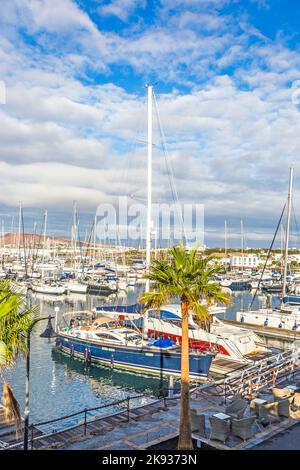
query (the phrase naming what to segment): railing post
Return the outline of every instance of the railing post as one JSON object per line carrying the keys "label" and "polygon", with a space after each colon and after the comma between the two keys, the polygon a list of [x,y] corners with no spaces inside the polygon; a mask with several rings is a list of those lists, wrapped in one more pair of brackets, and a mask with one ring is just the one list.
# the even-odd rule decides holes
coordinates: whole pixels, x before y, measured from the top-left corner
{"label": "railing post", "polygon": [[31,429],[31,450],[33,450],[33,444],[34,432],[34,428],[33,424],[30,425]]}
{"label": "railing post", "polygon": [[128,395],[127,400],[127,420],[129,423],[130,417],[130,398]]}
{"label": "railing post", "polygon": [[85,408],[84,411],[84,435],[88,434],[87,433],[87,408]]}

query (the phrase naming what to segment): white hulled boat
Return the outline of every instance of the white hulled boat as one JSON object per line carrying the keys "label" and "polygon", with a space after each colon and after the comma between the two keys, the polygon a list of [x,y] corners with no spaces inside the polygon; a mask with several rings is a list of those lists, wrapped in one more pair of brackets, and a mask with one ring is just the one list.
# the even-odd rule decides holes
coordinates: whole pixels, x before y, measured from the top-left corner
{"label": "white hulled boat", "polygon": [[65,293],[66,287],[59,284],[32,284],[31,287],[32,291],[37,293],[53,295],[62,295]]}
{"label": "white hulled boat", "polygon": [[[268,352],[268,349],[264,346],[264,342],[254,332],[249,329],[226,325],[222,321],[215,317],[215,313],[221,313],[218,311],[225,309],[214,307],[208,311],[212,316],[212,321],[209,325],[209,332],[197,324],[197,320],[191,314],[189,321],[189,335],[190,349],[209,350],[216,352],[217,357],[239,362],[248,362],[251,356]],[[161,308],[159,312],[149,311],[148,316],[148,335],[155,337],[172,338],[177,344],[181,344],[181,310],[180,305],[168,305]]]}
{"label": "white hulled boat", "polygon": [[[170,340],[161,340],[157,341],[145,340],[140,332],[125,326],[120,322],[108,317],[100,317],[91,321],[87,318],[88,312],[84,312],[80,315],[76,312],[71,312],[75,319],[70,318],[69,313],[64,314],[62,319],[63,325],[58,328],[57,347],[69,355],[81,358],[88,363],[99,363],[111,368],[116,367],[138,373],[162,376],[171,375],[180,376],[181,366],[181,349]],[[209,352],[195,351],[189,356],[191,379],[207,379],[214,354]],[[68,321],[67,327],[64,321]]]}
{"label": "white hulled boat", "polygon": [[[248,329],[234,326],[228,326],[214,316],[219,313],[224,313],[224,307],[215,307],[209,307],[209,312],[212,316],[212,322],[208,331],[200,327],[191,314],[189,321],[189,341],[191,350],[212,351],[220,358],[226,359],[243,363],[250,361],[255,355],[267,353],[268,349],[264,345],[263,340],[252,331]],[[147,330],[148,336],[153,339],[158,338],[171,339],[177,344],[181,345],[181,309],[179,304],[161,306],[160,311],[148,310],[146,317],[141,317],[138,305],[125,306],[98,307],[93,311],[99,313],[101,311],[106,317],[117,318],[124,321],[127,319],[134,322],[141,327],[141,318],[143,318],[144,324],[144,331]]]}
{"label": "white hulled boat", "polygon": [[65,284],[65,289],[67,292],[83,294],[86,294],[87,292],[88,287],[87,284],[83,284],[79,282],[74,281],[70,281]]}
{"label": "white hulled boat", "polygon": [[263,308],[256,310],[240,311],[236,313],[236,320],[242,323],[261,326],[268,328],[285,329],[294,331],[300,328],[300,310],[294,307],[290,307],[285,301],[288,299],[287,290],[287,282],[288,278],[287,273],[288,253],[289,243],[289,233],[291,213],[292,192],[293,182],[293,168],[290,168],[289,189],[288,193],[287,210],[286,236],[285,239],[285,250],[284,267],[282,291],[282,303],[280,309],[268,308]]}

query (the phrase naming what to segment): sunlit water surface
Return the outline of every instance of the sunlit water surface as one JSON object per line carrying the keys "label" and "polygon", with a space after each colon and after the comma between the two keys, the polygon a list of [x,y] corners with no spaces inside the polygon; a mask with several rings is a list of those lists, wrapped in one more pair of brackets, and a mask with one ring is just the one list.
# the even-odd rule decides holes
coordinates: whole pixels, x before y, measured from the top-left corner
{"label": "sunlit water surface", "polygon": [[[141,376],[94,365],[90,368],[86,368],[83,362],[69,357],[59,352],[54,350],[54,340],[49,341],[40,337],[46,326],[46,322],[39,322],[32,333],[31,350],[30,405],[30,423],[37,423],[77,412],[84,409],[98,406],[124,399],[129,396],[143,395],[143,398],[139,398],[135,401],[141,404],[154,397],[158,396],[162,388],[167,389],[167,384],[159,379],[146,376]],[[110,298],[91,296],[74,295],[57,297],[45,296],[38,294],[32,295],[32,303],[38,306],[43,316],[54,315],[54,308],[58,305],[60,317],[65,311],[90,309],[98,305],[108,304],[133,304],[138,298],[142,289],[129,291],[128,297]],[[11,385],[23,411],[25,394],[25,359],[20,359],[10,370],[5,372],[5,377]],[[224,316],[225,319],[235,319],[235,312],[242,308],[248,308],[252,295],[247,291],[233,293],[234,305],[228,308]],[[74,423],[83,416],[49,426],[56,429]],[[257,308],[262,305],[263,297],[257,297],[252,308]],[[278,304],[278,299],[273,297],[274,304]]]}

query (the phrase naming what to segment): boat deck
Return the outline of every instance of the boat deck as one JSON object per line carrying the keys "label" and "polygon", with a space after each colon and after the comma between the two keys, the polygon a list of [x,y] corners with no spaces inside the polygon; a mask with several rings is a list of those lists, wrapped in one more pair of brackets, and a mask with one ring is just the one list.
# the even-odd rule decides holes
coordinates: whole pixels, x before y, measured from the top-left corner
{"label": "boat deck", "polygon": [[[261,336],[280,339],[293,342],[296,340],[300,340],[300,331],[293,331],[284,329],[280,329],[271,327],[268,327],[246,323],[242,323],[243,328],[250,329]],[[233,320],[221,320],[225,323],[230,324],[236,326],[241,326],[241,323]]]}

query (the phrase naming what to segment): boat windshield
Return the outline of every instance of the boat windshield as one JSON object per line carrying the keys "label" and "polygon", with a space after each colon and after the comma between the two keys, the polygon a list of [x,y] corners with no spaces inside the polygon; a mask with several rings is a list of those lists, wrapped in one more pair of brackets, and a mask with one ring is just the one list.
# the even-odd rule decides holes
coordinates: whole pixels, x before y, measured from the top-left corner
{"label": "boat windshield", "polygon": [[122,333],[125,337],[127,341],[134,341],[138,339],[141,339],[141,336],[131,330],[126,330],[122,332]]}

